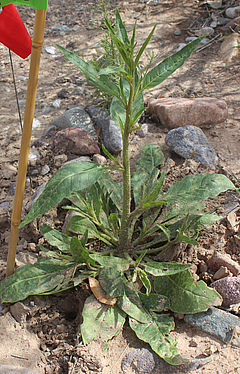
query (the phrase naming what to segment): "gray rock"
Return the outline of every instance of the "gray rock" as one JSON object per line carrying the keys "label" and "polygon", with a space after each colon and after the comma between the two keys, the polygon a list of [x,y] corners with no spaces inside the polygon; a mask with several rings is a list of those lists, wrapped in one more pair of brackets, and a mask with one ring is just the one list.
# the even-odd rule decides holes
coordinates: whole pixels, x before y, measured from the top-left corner
{"label": "gray rock", "polygon": [[49,107],[47,108],[43,108],[42,111],[43,114],[47,114],[51,112],[53,110]]}
{"label": "gray rock", "polygon": [[186,159],[192,159],[201,164],[208,164],[213,169],[218,161],[218,158],[215,151],[200,128],[193,126],[186,126],[175,129],[168,132],[165,139],[166,144],[175,152],[179,155]]}
{"label": "gray rock", "polygon": [[87,131],[91,136],[95,137],[96,133],[93,123],[90,117],[86,111],[81,107],[75,107],[65,112],[56,118],[51,121],[49,125],[50,127],[48,130],[51,128],[55,129],[51,126],[55,126],[55,128],[63,129],[73,127],[80,128]]}
{"label": "gray rock", "polygon": [[51,168],[47,165],[45,165],[42,170],[41,172],[41,176],[42,174],[43,176],[49,173],[50,169]]}
{"label": "gray rock", "polygon": [[222,7],[222,0],[207,0],[208,5],[212,8],[214,9],[218,9]]}
{"label": "gray rock", "polygon": [[180,36],[181,34],[181,30],[180,29],[176,29],[174,32],[175,37],[176,36]]}
{"label": "gray rock", "polygon": [[49,46],[45,48],[45,50],[48,54],[55,55],[56,51],[56,48],[52,46]]}
{"label": "gray rock", "polygon": [[96,106],[90,106],[87,110],[92,119],[97,127],[98,128],[102,127],[101,128],[103,140],[103,143],[107,150],[111,153],[115,154],[119,154],[122,150],[123,145],[122,142],[122,135],[121,130],[115,123],[108,114],[108,112]]}
{"label": "gray rock", "polygon": [[68,27],[64,25],[55,25],[57,26],[53,26],[50,28],[54,31],[61,31],[65,33],[67,33],[71,32],[71,29]]}
{"label": "gray rock", "polygon": [[[150,349],[144,348],[136,349],[128,353],[123,359],[121,364],[122,374],[129,373],[129,372],[139,374],[176,374],[176,366],[171,365],[166,362],[162,359]],[[182,364],[177,366],[177,372],[181,373],[185,373],[195,371],[200,367],[211,361],[210,357],[203,359],[196,359],[198,358],[190,359],[186,359],[186,361],[189,361],[189,364]]]}
{"label": "gray rock", "polygon": [[59,97],[57,98],[63,99],[67,98],[69,95],[68,89],[67,91],[64,87],[63,89],[59,91],[57,95]]}
{"label": "gray rock", "polygon": [[[217,338],[226,343],[230,342],[233,336],[235,328],[240,327],[240,318],[232,314],[222,310],[212,307],[208,311],[200,313],[185,315],[184,320],[192,326],[197,328]],[[235,338],[232,341],[233,344],[240,347],[240,340]]]}
{"label": "gray rock", "polygon": [[237,17],[238,17],[239,13],[239,6],[235,6],[237,7],[231,7],[227,8],[225,12],[226,16],[227,17],[233,19]]}
{"label": "gray rock", "polygon": [[56,99],[58,100],[55,100],[52,104],[53,107],[57,109],[60,108],[61,104],[61,99]]}

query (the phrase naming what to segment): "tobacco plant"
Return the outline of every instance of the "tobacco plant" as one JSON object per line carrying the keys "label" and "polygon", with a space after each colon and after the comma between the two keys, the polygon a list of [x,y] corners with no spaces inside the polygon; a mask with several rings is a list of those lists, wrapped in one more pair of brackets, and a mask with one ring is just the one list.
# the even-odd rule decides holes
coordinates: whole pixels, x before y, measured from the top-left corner
{"label": "tobacco plant", "polygon": [[[94,295],[87,298],[83,310],[83,323],[81,327],[82,342],[86,344],[96,338],[106,342],[118,333],[123,327],[126,318],[139,339],[149,343],[153,350],[168,363],[175,365],[184,362],[177,351],[176,342],[167,335],[175,327],[171,312],[184,313],[198,313],[221,303],[221,296],[202,281],[195,283],[189,270],[192,264],[182,264],[178,262],[157,262],[153,257],[158,254],[177,260],[175,250],[180,242],[197,245],[198,232],[205,226],[220,218],[212,212],[206,212],[204,200],[211,198],[229,189],[235,189],[234,184],[223,175],[213,174],[189,175],[174,184],[164,193],[163,189],[165,176],[161,169],[164,163],[164,157],[158,145],[147,145],[143,148],[139,159],[136,163],[134,172],[130,171],[129,148],[129,135],[138,128],[138,121],[144,110],[143,92],[156,86],[162,82],[184,63],[198,45],[202,38],[197,39],[150,70],[139,68],[139,62],[155,30],[155,25],[143,44],[138,50],[135,38],[136,23],[130,38],[118,11],[116,11],[116,30],[112,26],[106,14],[105,18],[110,40],[115,46],[124,61],[125,66],[111,66],[101,69],[96,68],[75,54],[59,46],[58,47],[69,60],[82,70],[92,84],[112,97],[110,116],[121,129],[123,141],[122,158],[116,158],[103,147],[103,151],[114,163],[113,169],[119,170],[122,174],[122,183],[116,183],[106,168],[93,162],[72,163],[61,168],[51,177],[42,193],[20,226],[23,227],[67,198],[70,203],[64,208],[75,211],[68,224],[66,234],[44,225],[40,228],[42,233],[50,245],[48,249],[40,246],[43,254],[34,264],[19,267],[14,274],[0,283],[0,301],[12,303],[24,299],[30,295],[44,295],[56,293],[77,286],[87,280]],[[102,251],[96,251],[93,244],[97,241],[102,244]],[[92,247],[87,246],[90,240]],[[110,79],[114,73],[114,80]]]}

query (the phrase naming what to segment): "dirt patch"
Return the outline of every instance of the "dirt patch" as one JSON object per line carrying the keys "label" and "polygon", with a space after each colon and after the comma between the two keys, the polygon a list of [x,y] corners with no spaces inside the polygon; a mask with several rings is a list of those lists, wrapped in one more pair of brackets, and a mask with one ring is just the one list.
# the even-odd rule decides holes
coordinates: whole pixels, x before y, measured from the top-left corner
{"label": "dirt patch", "polygon": [[[12,340],[11,351],[8,344],[0,346],[0,364],[5,364],[35,368],[41,373],[106,373],[119,374],[121,370],[120,366],[122,358],[130,351],[145,345],[138,340],[126,324],[124,331],[111,341],[107,350],[98,342],[93,342],[87,347],[82,346],[79,328],[82,319],[81,314],[85,298],[90,295],[89,286],[85,285],[58,295],[43,297],[31,297],[16,306],[18,313],[7,306],[0,317],[0,326],[3,342]],[[181,69],[176,72],[159,87],[149,91],[145,97],[146,101],[161,95],[167,97],[200,97],[207,96],[220,98],[227,101],[229,115],[225,123],[203,130],[219,157],[219,164],[216,171],[231,177],[231,170],[240,178],[239,130],[240,112],[239,106],[240,98],[239,88],[240,77],[239,54],[229,62],[222,62],[220,54],[221,37],[226,35],[217,27],[212,38],[216,37],[209,46],[194,53]],[[138,19],[137,38],[139,45],[157,22],[157,28],[148,48],[156,54],[161,53],[161,57],[156,62],[171,54],[186,37],[194,35],[194,30],[210,25],[213,13],[223,17],[225,7],[238,5],[238,1],[223,1],[224,7],[218,11],[211,10],[205,2],[189,1],[150,1],[146,3],[132,0],[120,3],[116,1],[109,4],[110,11],[120,4],[120,10],[129,31]],[[0,117],[2,126],[0,132],[0,203],[8,203],[0,216],[0,239],[1,245],[0,268],[0,278],[5,275],[7,253],[10,231],[10,224],[21,139],[16,103],[7,49],[0,45],[0,86],[1,108]],[[41,137],[51,120],[68,109],[78,106],[84,107],[93,101],[92,89],[78,70],[72,66],[59,54],[52,55],[43,51],[42,55],[35,113],[35,117],[41,124],[33,129],[32,142]],[[86,1],[73,0],[69,3],[61,0],[50,0],[47,15],[44,48],[53,46],[57,43],[78,52],[89,58],[96,52],[96,43],[102,38],[102,32],[98,28],[101,18],[98,8],[99,2],[93,1],[93,7]],[[195,373],[240,373],[239,349],[228,347],[219,341],[191,327],[181,320],[176,319],[176,330],[170,334],[177,338],[180,354],[189,357],[210,357],[212,361],[199,369]],[[183,262],[194,263],[197,267],[197,274],[209,284],[213,275],[210,270],[204,276],[200,270],[200,264],[208,259],[217,250],[231,255],[232,259],[239,262],[240,241],[237,233],[232,231],[225,218],[217,223],[204,229],[200,234],[198,247],[186,246],[180,250],[180,257]],[[207,168],[182,159],[171,152],[165,144],[166,129],[146,114],[144,121],[148,122],[149,130],[147,136],[131,143],[131,163],[134,164],[143,146],[148,143],[158,143],[166,157],[166,186],[191,173],[208,172]],[[65,213],[60,209],[53,209],[46,215],[20,231],[17,254],[17,265],[35,260],[40,250],[39,244],[45,244],[40,234],[39,226],[45,222],[61,230]],[[47,181],[57,168],[53,161],[58,152],[52,145],[53,133],[46,138],[46,144],[36,147],[40,155],[40,159],[29,167],[23,206],[22,218],[26,216],[28,204],[36,187]],[[26,95],[29,67],[29,59],[23,61],[13,55],[13,60],[22,117]],[[213,201],[224,215],[233,208],[239,220],[239,201],[236,195],[229,193]],[[32,8],[17,6],[18,10],[30,33],[32,34],[35,12]],[[62,99],[60,109],[52,107],[52,103],[57,99],[57,95],[64,87],[69,93],[68,98]],[[64,25],[71,29],[70,34],[52,30],[51,26]],[[50,172],[44,176],[40,174],[45,165],[49,166]],[[176,28],[181,30],[181,36],[173,35]],[[72,94],[76,87],[80,88],[80,95]],[[232,312],[239,315],[239,309],[237,305]],[[8,323],[9,328],[3,329],[3,321]],[[50,108],[51,112],[43,113],[43,108]],[[32,175],[33,169],[38,171],[36,176]],[[74,157],[67,154],[68,160]],[[28,356],[28,348],[32,355]],[[17,335],[20,340],[14,340]],[[29,344],[27,349],[25,341]]]}

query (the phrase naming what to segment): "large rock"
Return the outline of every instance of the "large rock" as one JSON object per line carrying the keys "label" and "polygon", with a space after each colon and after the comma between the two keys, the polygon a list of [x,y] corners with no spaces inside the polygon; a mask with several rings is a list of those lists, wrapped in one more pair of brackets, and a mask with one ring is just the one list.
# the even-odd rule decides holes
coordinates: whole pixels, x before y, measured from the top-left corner
{"label": "large rock", "polygon": [[232,339],[234,334],[234,330],[240,328],[240,318],[232,314],[216,308],[212,307],[207,310],[209,311],[193,314],[185,315],[184,320],[192,326],[201,330],[217,338],[226,343],[232,342],[236,346],[240,347],[240,340],[236,338]]}
{"label": "large rock", "polygon": [[49,128],[51,128],[55,127],[59,129],[63,129],[72,127],[79,128],[80,128],[86,131],[93,137],[97,134],[96,133],[93,123],[90,117],[86,111],[81,107],[75,107],[65,112],[51,121],[49,124]]}
{"label": "large rock", "polygon": [[87,131],[77,128],[66,128],[56,133],[54,140],[54,144],[57,149],[64,151],[62,152],[68,151],[75,154],[80,155],[90,155],[96,153],[100,153],[100,150],[98,146],[94,141],[91,135]]}
{"label": "large rock", "polygon": [[87,110],[89,114],[93,120],[97,128],[101,129],[103,141],[103,143],[105,147],[110,153],[115,154],[119,154],[122,150],[123,144],[122,139],[122,135],[121,130],[110,117],[108,112],[96,106],[90,106]]}
{"label": "large rock", "polygon": [[218,158],[215,151],[200,128],[193,126],[186,126],[175,129],[168,132],[165,139],[166,144],[176,153],[186,159],[190,159],[194,160],[200,164],[208,164],[213,169],[218,161]]}
{"label": "large rock", "polygon": [[224,122],[227,117],[228,111],[226,101],[214,98],[205,97],[201,98],[196,98],[192,99],[182,98],[159,98],[149,103],[148,108],[149,112],[157,117],[162,125],[169,128],[173,128],[190,125],[202,127],[216,124]]}

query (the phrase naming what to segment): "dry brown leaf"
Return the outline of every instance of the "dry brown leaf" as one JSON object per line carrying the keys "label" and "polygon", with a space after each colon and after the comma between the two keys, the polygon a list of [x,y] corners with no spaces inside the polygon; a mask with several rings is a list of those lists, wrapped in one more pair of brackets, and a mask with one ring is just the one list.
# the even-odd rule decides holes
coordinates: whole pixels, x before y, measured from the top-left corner
{"label": "dry brown leaf", "polygon": [[88,276],[89,284],[90,288],[97,300],[103,304],[110,305],[115,305],[117,301],[117,298],[113,298],[106,293],[102,288],[100,284],[95,278],[89,277]]}

